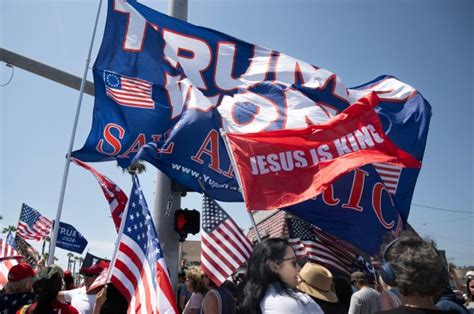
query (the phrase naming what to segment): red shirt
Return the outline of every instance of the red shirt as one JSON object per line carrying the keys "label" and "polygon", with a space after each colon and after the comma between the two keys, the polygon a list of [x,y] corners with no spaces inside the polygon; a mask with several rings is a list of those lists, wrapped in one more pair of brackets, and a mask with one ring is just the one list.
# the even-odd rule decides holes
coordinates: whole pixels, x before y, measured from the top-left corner
{"label": "red shirt", "polygon": [[[54,313],[63,314],[79,314],[79,312],[72,306],[68,304],[62,303],[56,300],[54,301],[53,301],[51,305]],[[33,304],[24,306],[15,313],[18,314],[26,314],[33,313],[33,312],[37,305],[37,303],[33,303]]]}

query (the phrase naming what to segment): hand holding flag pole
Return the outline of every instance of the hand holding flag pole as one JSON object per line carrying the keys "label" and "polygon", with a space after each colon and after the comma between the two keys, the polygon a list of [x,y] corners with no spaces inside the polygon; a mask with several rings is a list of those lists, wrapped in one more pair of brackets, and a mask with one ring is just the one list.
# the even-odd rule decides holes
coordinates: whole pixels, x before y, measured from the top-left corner
{"label": "hand holding flag pole", "polygon": [[259,243],[262,241],[260,234],[255,222],[254,218],[252,214],[252,209],[248,208],[248,203],[246,200],[246,195],[243,190],[240,176],[235,159],[230,149],[227,136],[226,131],[221,128],[219,130],[225,144],[226,149],[230,159],[231,163],[235,170],[234,174],[235,172],[236,177],[239,187],[239,189],[242,194],[252,225],[255,231],[255,234]]}

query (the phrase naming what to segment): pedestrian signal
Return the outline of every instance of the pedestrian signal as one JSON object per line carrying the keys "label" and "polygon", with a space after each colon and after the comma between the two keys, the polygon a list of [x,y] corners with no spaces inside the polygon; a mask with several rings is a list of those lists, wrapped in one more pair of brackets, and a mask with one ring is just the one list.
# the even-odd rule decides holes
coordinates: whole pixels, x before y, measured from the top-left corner
{"label": "pedestrian signal", "polygon": [[200,212],[196,210],[189,210],[186,208],[177,210],[176,209],[175,218],[175,231],[185,238],[188,233],[197,234],[200,230]]}

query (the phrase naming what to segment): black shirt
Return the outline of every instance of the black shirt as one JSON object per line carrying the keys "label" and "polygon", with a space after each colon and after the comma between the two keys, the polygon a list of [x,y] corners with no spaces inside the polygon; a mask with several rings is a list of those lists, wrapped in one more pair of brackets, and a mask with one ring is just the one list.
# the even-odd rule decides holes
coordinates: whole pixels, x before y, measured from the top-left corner
{"label": "black shirt", "polygon": [[456,314],[456,312],[452,311],[447,311],[439,309],[429,309],[412,307],[404,306],[403,305],[397,308],[385,311],[380,311],[375,314],[429,314]]}

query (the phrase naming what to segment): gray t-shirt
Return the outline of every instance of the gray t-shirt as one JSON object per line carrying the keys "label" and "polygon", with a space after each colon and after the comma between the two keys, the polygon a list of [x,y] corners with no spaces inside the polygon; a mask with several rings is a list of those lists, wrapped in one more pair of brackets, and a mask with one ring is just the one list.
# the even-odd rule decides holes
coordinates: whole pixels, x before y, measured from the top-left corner
{"label": "gray t-shirt", "polygon": [[376,312],[380,310],[379,299],[379,293],[375,289],[368,287],[363,287],[358,291],[354,293],[351,297],[350,306],[348,314],[371,314]]}

